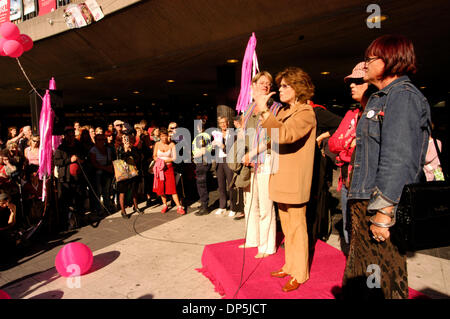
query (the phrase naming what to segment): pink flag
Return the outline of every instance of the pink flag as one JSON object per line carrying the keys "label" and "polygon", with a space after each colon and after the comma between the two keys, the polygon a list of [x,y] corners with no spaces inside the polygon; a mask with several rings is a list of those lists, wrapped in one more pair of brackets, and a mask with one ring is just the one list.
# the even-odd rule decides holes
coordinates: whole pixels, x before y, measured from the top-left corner
{"label": "pink flag", "polygon": [[251,94],[251,81],[257,70],[258,66],[255,49],[257,41],[254,33],[253,33],[249,40],[247,46],[242,64],[241,79],[241,85],[240,92],[236,108],[237,112],[244,112],[247,106],[251,103],[252,99]]}

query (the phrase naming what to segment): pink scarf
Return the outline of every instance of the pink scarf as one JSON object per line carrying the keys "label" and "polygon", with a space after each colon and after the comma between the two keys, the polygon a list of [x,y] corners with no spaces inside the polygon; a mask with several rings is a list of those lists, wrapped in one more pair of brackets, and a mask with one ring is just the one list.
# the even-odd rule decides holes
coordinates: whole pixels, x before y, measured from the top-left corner
{"label": "pink scarf", "polygon": [[153,168],[154,176],[154,181],[153,188],[156,189],[157,189],[158,183],[160,181],[165,181],[164,174],[165,163],[163,159],[157,158],[155,164]]}

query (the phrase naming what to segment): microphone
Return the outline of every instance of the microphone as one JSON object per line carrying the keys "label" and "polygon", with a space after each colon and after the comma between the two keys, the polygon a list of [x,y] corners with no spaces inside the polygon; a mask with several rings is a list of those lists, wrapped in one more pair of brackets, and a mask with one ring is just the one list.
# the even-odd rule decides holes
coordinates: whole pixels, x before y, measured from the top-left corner
{"label": "microphone", "polygon": [[272,106],[274,102],[273,98],[269,98],[269,100],[268,100],[266,105],[269,107],[271,107]]}

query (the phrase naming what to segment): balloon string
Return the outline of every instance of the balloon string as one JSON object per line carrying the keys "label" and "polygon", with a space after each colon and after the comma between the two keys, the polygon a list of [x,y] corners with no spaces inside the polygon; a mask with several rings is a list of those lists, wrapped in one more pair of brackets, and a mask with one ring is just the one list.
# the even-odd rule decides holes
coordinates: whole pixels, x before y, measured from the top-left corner
{"label": "balloon string", "polygon": [[25,77],[32,88],[41,99],[43,99],[43,98],[36,89],[31,82],[22,66],[19,59],[17,57],[16,59],[18,64]]}

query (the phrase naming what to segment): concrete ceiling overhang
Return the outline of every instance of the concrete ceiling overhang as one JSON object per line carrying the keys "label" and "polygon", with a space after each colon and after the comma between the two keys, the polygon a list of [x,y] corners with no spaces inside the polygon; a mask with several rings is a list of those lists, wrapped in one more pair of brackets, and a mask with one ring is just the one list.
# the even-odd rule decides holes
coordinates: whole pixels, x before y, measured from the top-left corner
{"label": "concrete ceiling overhang", "polygon": [[[108,15],[103,19],[84,28],[74,29],[36,41],[33,49],[19,59],[35,87],[46,88],[51,77],[55,77],[58,88],[64,91],[64,105],[70,107],[110,105],[116,97],[124,106],[167,99],[170,94],[185,97],[184,101],[194,101],[205,93],[212,97],[218,94],[217,68],[225,65],[228,58],[236,58],[241,61],[234,66],[236,73],[236,86],[239,86],[241,63],[250,33],[255,32],[258,42],[256,46],[260,67],[275,73],[289,65],[300,66],[310,74],[317,89],[317,97],[335,95],[348,96],[348,91],[343,82],[343,77],[350,73],[354,65],[363,59],[366,47],[378,36],[391,33],[404,34],[414,41],[419,63],[419,73],[413,78],[416,83],[447,94],[448,82],[445,75],[448,74],[449,4],[446,0],[426,1],[377,1],[383,15],[389,18],[381,23],[381,28],[367,28],[366,19],[370,14],[366,10],[369,3],[355,0],[287,1],[260,0],[256,1],[232,0],[180,0],[160,1],[141,1]],[[29,87],[16,61],[10,58],[0,57],[0,108],[29,108]],[[84,76],[94,76],[95,80],[85,80]],[[321,71],[329,71],[331,75],[320,75]],[[174,79],[176,83],[168,84],[166,79]],[[20,92],[14,88],[24,88]]]}

